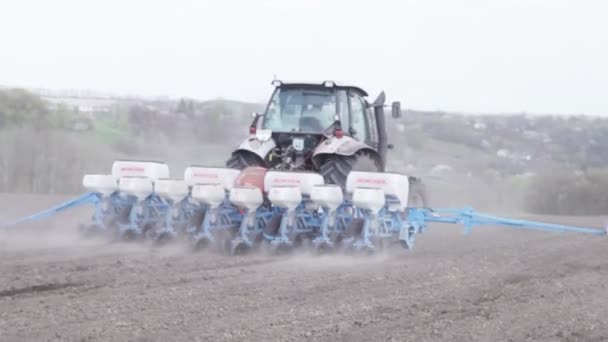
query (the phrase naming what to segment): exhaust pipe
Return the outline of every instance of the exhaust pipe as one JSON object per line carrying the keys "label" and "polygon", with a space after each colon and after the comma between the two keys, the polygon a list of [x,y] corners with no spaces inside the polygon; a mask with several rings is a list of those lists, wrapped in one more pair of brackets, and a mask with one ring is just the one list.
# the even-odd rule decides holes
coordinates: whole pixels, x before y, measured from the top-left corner
{"label": "exhaust pipe", "polygon": [[373,103],[374,111],[378,133],[378,152],[380,156],[381,160],[381,165],[383,173],[386,168],[386,161],[388,145],[385,117],[384,113],[385,93],[382,91]]}

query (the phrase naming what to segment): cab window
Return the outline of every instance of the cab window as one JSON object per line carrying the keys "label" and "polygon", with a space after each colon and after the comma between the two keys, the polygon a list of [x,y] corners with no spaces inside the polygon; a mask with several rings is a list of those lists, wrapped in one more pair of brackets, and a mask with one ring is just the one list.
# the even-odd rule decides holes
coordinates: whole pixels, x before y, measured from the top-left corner
{"label": "cab window", "polygon": [[348,98],[346,90],[338,90],[337,94],[338,102],[339,118],[343,126],[347,124],[349,116],[348,115]]}
{"label": "cab window", "polygon": [[333,89],[312,89],[304,87],[283,87],[276,90],[272,97],[263,120],[263,128],[272,130],[278,132],[295,132],[318,133],[322,132],[334,122],[334,117],[336,110],[336,97]]}
{"label": "cab window", "polygon": [[349,91],[349,97],[351,112],[351,119],[352,121],[351,126],[354,130],[353,137],[358,140],[366,142],[370,141],[369,131],[367,126],[366,113],[367,112],[365,103],[363,98],[357,94]]}

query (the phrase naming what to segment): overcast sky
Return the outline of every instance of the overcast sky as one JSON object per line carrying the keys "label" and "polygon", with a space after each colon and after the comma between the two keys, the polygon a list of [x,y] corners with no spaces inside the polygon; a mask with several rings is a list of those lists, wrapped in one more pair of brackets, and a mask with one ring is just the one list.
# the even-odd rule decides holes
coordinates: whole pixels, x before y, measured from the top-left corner
{"label": "overcast sky", "polygon": [[400,99],[407,108],[476,112],[583,113],[608,116],[608,1],[520,0],[421,0],[417,1],[277,0],[168,1],[142,0],[0,0],[0,85],[58,88],[86,88],[117,93],[152,95],[187,96],[202,99],[221,97],[255,101],[267,100],[273,75],[285,80],[319,81],[329,79],[359,85],[374,94],[383,88],[390,100]]}

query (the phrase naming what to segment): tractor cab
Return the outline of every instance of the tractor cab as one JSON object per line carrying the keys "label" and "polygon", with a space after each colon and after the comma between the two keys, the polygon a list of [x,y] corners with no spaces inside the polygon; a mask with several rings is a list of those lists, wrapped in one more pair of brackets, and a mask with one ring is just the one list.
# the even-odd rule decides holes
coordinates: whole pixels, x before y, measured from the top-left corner
{"label": "tractor cab", "polygon": [[[373,118],[367,102],[364,98],[367,94],[363,89],[351,86],[338,86],[333,82],[327,81],[321,84],[285,83],[274,81],[275,88],[264,113],[260,117],[262,118],[260,128],[264,130],[268,130],[278,134],[285,133],[292,135],[347,135],[364,142],[371,142],[372,136],[370,129],[373,125]],[[256,119],[255,124],[256,129],[258,124]]]}

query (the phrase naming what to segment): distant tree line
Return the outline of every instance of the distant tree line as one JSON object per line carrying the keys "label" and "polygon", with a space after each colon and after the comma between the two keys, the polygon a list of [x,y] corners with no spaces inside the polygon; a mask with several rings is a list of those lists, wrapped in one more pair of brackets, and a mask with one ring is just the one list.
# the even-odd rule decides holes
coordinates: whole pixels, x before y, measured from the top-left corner
{"label": "distant tree line", "polygon": [[59,105],[51,110],[46,102],[36,95],[22,89],[8,89],[6,90],[0,90],[0,127],[18,126],[19,127],[34,127],[39,129],[58,128],[69,128],[72,121],[77,114],[64,105]]}
{"label": "distant tree line", "polygon": [[605,215],[608,211],[608,169],[599,169],[597,170],[588,170],[584,173],[580,174],[575,174],[557,171],[539,176],[535,177],[528,187],[526,202],[526,209],[531,212],[542,214],[567,215]]}

